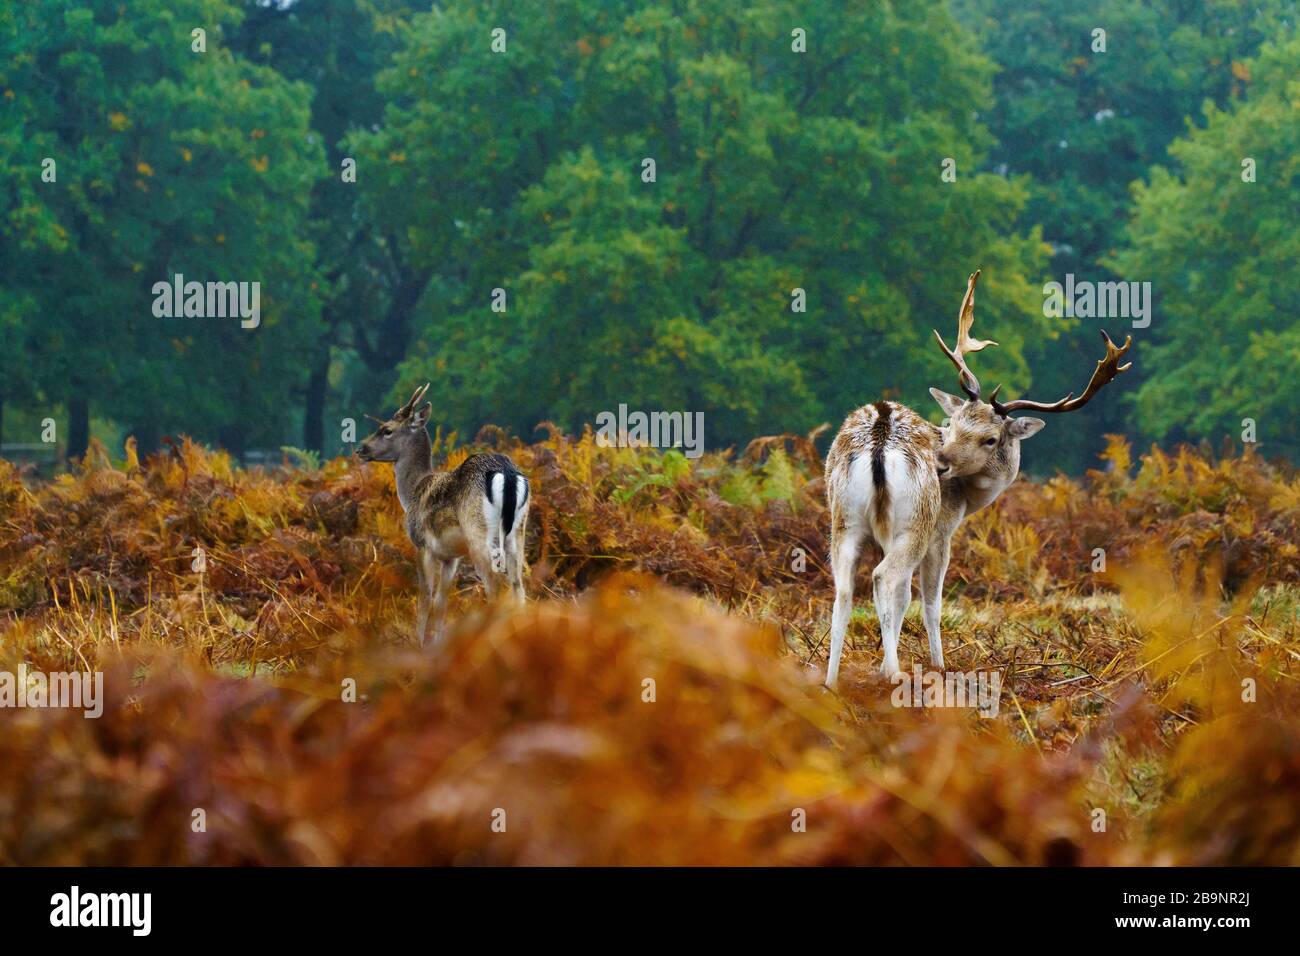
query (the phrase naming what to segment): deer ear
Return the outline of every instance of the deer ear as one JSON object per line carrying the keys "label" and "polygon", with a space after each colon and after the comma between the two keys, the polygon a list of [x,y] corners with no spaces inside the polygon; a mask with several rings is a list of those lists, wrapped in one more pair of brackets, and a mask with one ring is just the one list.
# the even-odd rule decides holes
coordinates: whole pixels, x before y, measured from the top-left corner
{"label": "deer ear", "polygon": [[408,421],[409,427],[414,429],[423,428],[427,422],[431,411],[431,403],[426,402],[423,406],[413,412]]}
{"label": "deer ear", "polygon": [[933,387],[928,390],[931,395],[940,406],[943,411],[950,417],[956,414],[959,409],[966,403],[965,399],[953,395]]}
{"label": "deer ear", "polygon": [[1022,440],[1031,437],[1044,427],[1047,422],[1038,418],[1027,417],[1008,420],[1008,433],[1011,437]]}

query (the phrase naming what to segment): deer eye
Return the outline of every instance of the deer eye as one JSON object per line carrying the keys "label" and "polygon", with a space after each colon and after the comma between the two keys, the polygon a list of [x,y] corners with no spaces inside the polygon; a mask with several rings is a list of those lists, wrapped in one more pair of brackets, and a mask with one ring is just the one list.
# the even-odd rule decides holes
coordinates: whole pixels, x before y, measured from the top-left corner
{"label": "deer eye", "polygon": [[991,447],[997,444],[997,438],[991,437],[983,440],[983,445],[987,447]]}
{"label": "deer eye", "polygon": [[379,434],[384,437],[388,437],[391,433],[391,429],[386,426],[379,429]]}

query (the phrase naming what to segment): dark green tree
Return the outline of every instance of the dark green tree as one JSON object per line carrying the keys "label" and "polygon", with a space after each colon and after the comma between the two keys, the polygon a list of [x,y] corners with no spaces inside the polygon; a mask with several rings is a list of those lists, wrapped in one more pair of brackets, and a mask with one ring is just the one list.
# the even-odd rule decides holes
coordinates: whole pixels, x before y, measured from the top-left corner
{"label": "dark green tree", "polygon": [[[421,331],[401,382],[430,378],[436,417],[462,429],[494,420],[525,432],[546,417],[572,428],[623,401],[634,407],[705,410],[710,445],[742,441],[764,431],[804,428],[887,394],[930,408],[927,385],[951,385],[953,374],[929,334],[953,325],[968,272],[983,267],[980,329],[1003,344],[982,366],[991,378],[1027,385],[1024,343],[1045,328],[1039,291],[1045,246],[1013,229],[1025,194],[1023,184],[975,171],[991,141],[974,114],[988,104],[991,67],[937,1],[884,7],[832,2],[812,6],[768,0],[741,7],[718,0],[611,4],[570,0],[536,7],[473,1],[420,17],[378,89],[389,100],[382,129],[352,137],[374,178],[366,192],[371,217],[429,285],[418,292]],[[945,157],[956,161],[956,182],[941,179]],[[803,289],[808,311],[792,312],[794,289]],[[491,310],[497,288],[505,294],[506,312]]]}
{"label": "dark green tree", "polygon": [[375,87],[374,77],[401,43],[412,17],[421,4],[399,0],[301,0],[292,4],[247,0],[244,18],[231,42],[244,58],[272,67],[287,79],[307,83],[311,89],[311,126],[325,149],[329,172],[312,190],[309,218],[316,259],[314,270],[320,279],[322,333],[302,354],[310,370],[302,391],[303,447],[331,453],[342,450],[337,431],[325,427],[369,404],[376,404],[391,385],[393,371],[409,345],[410,306],[401,293],[403,282],[417,281],[400,261],[396,261],[382,225],[365,217],[359,203],[369,171],[343,168],[350,158],[343,149],[345,134],[352,128],[370,129],[383,119],[383,101]]}
{"label": "dark green tree", "polygon": [[[982,48],[997,64],[992,108],[981,113],[996,141],[985,166],[1011,176],[1029,174],[1028,199],[1018,223],[1023,230],[1039,224],[1052,248],[1052,278],[1063,283],[1067,272],[1087,281],[1150,280],[1143,274],[1114,275],[1106,258],[1119,247],[1131,204],[1129,185],[1165,159],[1165,148],[1199,118],[1206,99],[1224,107],[1246,88],[1244,63],[1265,39],[1295,20],[1295,4],[1289,0],[1242,3],[1237,0],[1103,0],[1089,3],[1062,3],[1057,0],[953,0],[954,14],[974,31]],[[1049,428],[1035,442],[1036,450],[1074,472],[1086,466],[1104,444],[1103,433],[1130,429],[1131,405],[1125,400],[1148,373],[1139,330],[1134,369],[1107,398],[1064,427]],[[1056,319],[1065,340],[1046,340],[1026,353],[1035,375],[1035,390],[1054,396],[1080,387],[1097,353],[1099,325],[1118,336],[1123,322]]]}
{"label": "dark green tree", "polygon": [[1151,277],[1160,307],[1151,330],[1155,345],[1143,351],[1149,375],[1136,396],[1136,423],[1145,435],[1162,440],[1241,439],[1245,419],[1253,419],[1260,449],[1300,460],[1300,424],[1295,415],[1294,378],[1300,363],[1300,220],[1300,145],[1300,38],[1293,34],[1265,47],[1241,70],[1248,94],[1226,111],[1207,103],[1204,124],[1170,146],[1170,155],[1178,171],[1156,168],[1149,184],[1138,184],[1126,245],[1111,265],[1121,273]]}
{"label": "dark green tree", "polygon": [[[72,10],[56,0],[8,5],[0,18],[0,176],[5,295],[23,303],[27,400],[63,404],[69,412],[68,451],[75,456],[86,446],[91,409],[134,427],[146,448],[162,431],[181,430],[240,449],[246,442],[278,440],[292,411],[292,387],[305,376],[303,349],[319,335],[319,311],[305,219],[311,184],[324,172],[320,147],[310,142],[306,88],[234,56],[223,46],[224,31],[238,23],[239,11],[221,0],[141,0],[133,3],[91,2]],[[256,329],[241,328],[239,319],[159,318],[153,314],[153,285],[178,273],[192,280],[261,282],[261,321]],[[42,178],[51,160],[55,176]]]}

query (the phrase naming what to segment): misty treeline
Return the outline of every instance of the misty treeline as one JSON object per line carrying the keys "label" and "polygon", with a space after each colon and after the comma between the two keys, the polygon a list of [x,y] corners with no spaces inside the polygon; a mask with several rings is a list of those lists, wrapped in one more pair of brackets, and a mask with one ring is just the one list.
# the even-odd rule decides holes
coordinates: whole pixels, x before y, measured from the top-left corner
{"label": "misty treeline", "polygon": [[[1299,45],[1294,2],[1204,0],[910,0],[896,3],[825,0],[551,0],[547,3],[368,0],[233,3],[229,0],[29,0],[0,8],[0,434],[7,443],[37,442],[50,418],[66,455],[80,455],[92,432],[110,442],[134,433],[143,452],[180,432],[236,451],[292,445],[333,455],[348,450],[342,421],[385,412],[415,384],[429,381],[434,423],[469,435],[491,422],[529,438],[543,419],[572,430],[619,406],[702,412],[711,448],[840,420],[850,408],[885,396],[938,415],[924,389],[956,386],[929,329],[951,333],[967,274],[982,268],[976,331],[1000,345],[978,355],[980,380],[1048,401],[1083,385],[1101,348],[1097,328],[1135,336],[1134,370],[1099,402],[1035,439],[1039,469],[1081,470],[1113,431],[1159,442],[1239,440],[1245,418],[1255,422],[1262,451],[1300,459],[1300,428],[1292,381],[1300,355]],[[1045,283],[1079,280],[1151,283],[1151,325],[1134,330],[1130,319],[1045,315]],[[179,275],[199,282],[260,283],[260,319],[154,314],[154,287]]]}

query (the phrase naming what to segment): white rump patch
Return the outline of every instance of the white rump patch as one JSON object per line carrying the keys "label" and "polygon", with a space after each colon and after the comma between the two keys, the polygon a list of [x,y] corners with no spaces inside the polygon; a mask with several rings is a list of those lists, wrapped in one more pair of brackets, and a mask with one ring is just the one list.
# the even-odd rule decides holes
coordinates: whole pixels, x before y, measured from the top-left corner
{"label": "white rump patch", "polygon": [[502,539],[502,505],[504,498],[505,474],[497,473],[492,476],[488,494],[484,504],[484,514],[487,531],[486,538],[493,570],[502,574],[505,569],[505,558]]}
{"label": "white rump patch", "polygon": [[859,528],[867,532],[883,547],[888,547],[899,530],[909,527],[920,504],[921,492],[917,468],[909,463],[907,456],[898,448],[887,446],[883,454],[883,465],[887,498],[884,527],[877,525],[875,511],[877,490],[874,485],[870,450],[857,456],[849,467],[847,479],[841,492],[840,505],[847,525],[851,528]]}
{"label": "white rump patch", "polygon": [[516,509],[513,518],[512,526],[509,530],[508,534],[513,534],[518,527],[527,508],[528,503],[527,499],[528,489],[528,484],[526,479],[521,475],[516,477],[517,488],[516,495]]}
{"label": "white rump patch", "polygon": [[845,521],[850,528],[859,529],[867,533],[872,533],[872,523],[870,513],[875,491],[873,485],[871,469],[871,456],[869,451],[855,457],[849,465],[847,477],[840,494],[839,504]]}

